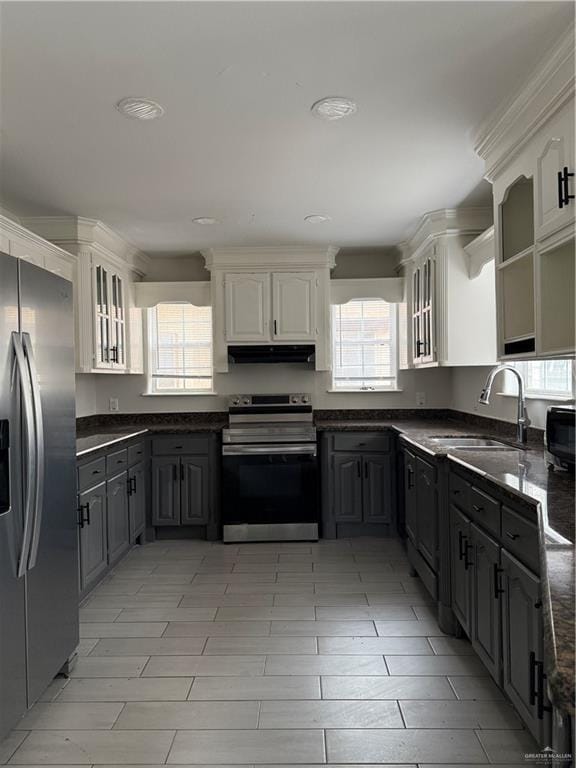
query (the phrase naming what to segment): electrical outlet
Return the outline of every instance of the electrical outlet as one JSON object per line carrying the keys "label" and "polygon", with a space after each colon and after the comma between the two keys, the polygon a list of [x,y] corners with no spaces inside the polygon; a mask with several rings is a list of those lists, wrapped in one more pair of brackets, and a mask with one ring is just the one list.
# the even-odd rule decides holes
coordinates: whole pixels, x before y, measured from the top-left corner
{"label": "electrical outlet", "polygon": [[113,412],[119,410],[119,403],[118,398],[110,398],[109,401],[109,410]]}
{"label": "electrical outlet", "polygon": [[416,405],[419,406],[425,406],[426,398],[426,396],[424,392],[416,392]]}

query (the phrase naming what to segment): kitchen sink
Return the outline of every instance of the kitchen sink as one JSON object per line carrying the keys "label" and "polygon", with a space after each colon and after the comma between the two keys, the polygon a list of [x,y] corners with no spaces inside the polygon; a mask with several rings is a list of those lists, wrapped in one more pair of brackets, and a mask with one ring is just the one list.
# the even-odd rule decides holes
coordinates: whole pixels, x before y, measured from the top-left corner
{"label": "kitchen sink", "polygon": [[503,442],[489,438],[480,436],[468,436],[462,437],[438,436],[429,438],[434,442],[448,448],[479,450],[518,450],[518,448]]}

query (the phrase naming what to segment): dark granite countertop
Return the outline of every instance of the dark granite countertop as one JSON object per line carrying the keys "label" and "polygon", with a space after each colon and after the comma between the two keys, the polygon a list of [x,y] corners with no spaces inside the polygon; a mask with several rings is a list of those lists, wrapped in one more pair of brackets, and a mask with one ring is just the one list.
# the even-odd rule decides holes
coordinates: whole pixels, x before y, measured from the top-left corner
{"label": "dark granite countertop", "polygon": [[575,620],[574,616],[575,596],[574,569],[576,564],[574,511],[575,485],[573,474],[548,470],[544,456],[542,431],[531,429],[528,446],[516,446],[516,451],[447,449],[432,440],[433,436],[485,436],[515,444],[515,425],[451,412],[444,413],[440,419],[434,413],[426,417],[414,410],[405,415],[383,414],[373,420],[363,414],[361,418],[346,418],[345,412],[316,418],[318,431],[375,431],[392,429],[401,435],[402,439],[431,454],[459,464],[534,506],[534,514],[538,521],[540,536],[540,566],[542,586],[546,670],[554,704],[561,709],[574,715]]}
{"label": "dark granite countertop", "polygon": [[90,434],[77,434],[76,445],[76,453],[77,457],[83,457],[90,453],[115,444],[147,433],[147,429],[135,429],[131,430],[124,430],[116,432],[97,432]]}

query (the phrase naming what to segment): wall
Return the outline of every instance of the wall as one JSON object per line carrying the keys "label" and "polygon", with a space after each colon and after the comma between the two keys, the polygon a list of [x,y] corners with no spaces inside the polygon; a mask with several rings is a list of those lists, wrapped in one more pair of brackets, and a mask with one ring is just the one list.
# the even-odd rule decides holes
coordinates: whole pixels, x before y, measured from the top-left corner
{"label": "wall", "polygon": [[336,255],[336,266],[331,273],[331,279],[369,278],[374,277],[398,277],[395,270],[400,258],[400,251],[395,246],[385,248],[349,248],[343,249]]}
{"label": "wall", "polygon": [[416,408],[416,391],[426,393],[425,407],[438,408],[450,407],[450,369],[431,369],[419,371],[399,371],[399,386],[403,391],[386,393],[332,393],[327,391],[330,383],[329,374],[306,370],[294,365],[250,365],[233,367],[229,373],[215,375],[216,396],[142,396],[146,386],[145,376],[95,374],[97,394],[94,413],[109,413],[109,398],[118,398],[120,411],[126,413],[149,412],[178,412],[227,410],[227,395],[241,393],[304,392],[312,394],[314,408]]}
{"label": "wall", "polygon": [[[503,378],[495,381],[489,405],[482,405],[478,403],[478,398],[492,367],[465,367],[461,368],[454,368],[452,374],[451,405],[454,409],[507,421],[516,422],[517,402],[515,397],[499,395],[502,390]],[[558,404],[557,402],[535,399],[527,399],[527,406],[528,414],[533,426],[541,429],[545,428],[546,409],[549,405]]]}
{"label": "wall", "polygon": [[186,256],[181,256],[173,257],[167,256],[151,258],[144,281],[151,282],[210,281],[210,274],[205,268],[204,259],[200,253],[196,252]]}
{"label": "wall", "polygon": [[82,417],[98,413],[97,395],[98,387],[98,374],[76,374],[76,417]]}

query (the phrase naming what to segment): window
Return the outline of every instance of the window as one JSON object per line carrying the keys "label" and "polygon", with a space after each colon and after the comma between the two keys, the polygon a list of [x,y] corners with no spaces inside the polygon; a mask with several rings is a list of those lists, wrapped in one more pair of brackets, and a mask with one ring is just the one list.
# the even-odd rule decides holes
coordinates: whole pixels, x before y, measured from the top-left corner
{"label": "window", "polygon": [[162,303],[149,310],[148,319],[149,352],[148,359],[149,381],[149,393],[161,394],[188,393],[190,394],[211,392],[213,383],[212,362],[212,315],[210,307],[199,307],[184,303]]}
{"label": "window", "polygon": [[[549,360],[545,361],[521,361],[509,363],[520,372],[524,379],[526,387],[526,394],[536,397],[541,396],[544,400],[548,397],[555,398],[572,398],[574,393],[573,374],[573,362],[569,360]],[[517,394],[517,382],[513,375],[505,373],[504,394]]]}
{"label": "window", "polygon": [[396,388],[397,363],[396,325],[396,306],[379,299],[368,299],[364,300],[354,300],[342,305],[332,306],[333,389],[345,391],[389,390]]}

